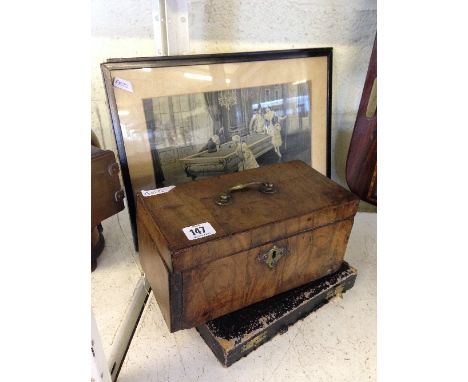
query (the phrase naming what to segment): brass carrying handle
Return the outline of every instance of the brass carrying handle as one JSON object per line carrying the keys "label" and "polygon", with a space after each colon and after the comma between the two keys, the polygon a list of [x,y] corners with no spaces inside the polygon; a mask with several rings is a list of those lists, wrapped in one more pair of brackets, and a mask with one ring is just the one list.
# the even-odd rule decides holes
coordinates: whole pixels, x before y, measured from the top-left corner
{"label": "brass carrying handle", "polygon": [[222,206],[227,205],[231,203],[233,198],[231,194],[233,192],[245,189],[249,189],[255,186],[258,186],[258,190],[263,193],[268,194],[273,194],[279,191],[274,184],[269,182],[264,181],[262,182],[252,182],[244,184],[239,184],[234,186],[230,188],[225,192],[220,194],[215,201],[218,205]]}

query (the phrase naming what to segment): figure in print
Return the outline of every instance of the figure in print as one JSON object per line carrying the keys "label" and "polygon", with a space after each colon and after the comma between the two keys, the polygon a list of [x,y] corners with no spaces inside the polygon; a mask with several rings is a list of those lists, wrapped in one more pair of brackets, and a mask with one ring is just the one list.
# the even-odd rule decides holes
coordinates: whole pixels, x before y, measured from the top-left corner
{"label": "figure in print", "polygon": [[279,122],[279,118],[275,115],[272,119],[272,125],[269,130],[272,138],[272,143],[274,147],[274,149],[280,160],[282,156],[280,150],[280,146],[282,145],[281,130],[281,126]]}
{"label": "figure in print", "polygon": [[240,171],[259,167],[259,166],[254,155],[248,146],[245,142],[241,142],[240,135],[233,135],[232,140],[236,146],[236,153],[239,158],[238,169]]}
{"label": "figure in print", "polygon": [[209,153],[216,152],[219,148],[220,144],[220,140],[218,135],[213,135],[208,141],[206,145],[202,147],[202,149],[198,152],[206,151],[206,149]]}
{"label": "figure in print", "polygon": [[267,126],[267,129],[271,127],[272,125],[272,120],[275,115],[275,112],[268,106],[267,105],[265,114],[264,116],[265,122]]}
{"label": "figure in print", "polygon": [[257,107],[255,114],[253,115],[249,124],[249,132],[252,133],[256,132],[259,133],[263,133],[265,130],[265,120],[263,115],[262,110],[261,104],[258,104]]}

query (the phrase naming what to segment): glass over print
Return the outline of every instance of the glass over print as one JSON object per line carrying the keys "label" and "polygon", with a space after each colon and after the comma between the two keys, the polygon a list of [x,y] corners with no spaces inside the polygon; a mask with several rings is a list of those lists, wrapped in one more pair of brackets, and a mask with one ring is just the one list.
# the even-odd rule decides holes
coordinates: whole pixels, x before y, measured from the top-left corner
{"label": "glass over print", "polygon": [[143,104],[148,138],[152,155],[154,174],[158,186],[169,184],[174,185],[202,177],[238,171],[287,160],[299,159],[311,165],[311,126],[309,122],[310,108],[310,81],[298,81],[291,83],[200,93],[143,99]]}

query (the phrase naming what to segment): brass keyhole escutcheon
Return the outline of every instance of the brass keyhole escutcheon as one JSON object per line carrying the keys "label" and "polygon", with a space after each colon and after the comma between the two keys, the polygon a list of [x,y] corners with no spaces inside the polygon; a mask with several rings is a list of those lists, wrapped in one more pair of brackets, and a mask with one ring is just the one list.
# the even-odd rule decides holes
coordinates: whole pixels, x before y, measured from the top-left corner
{"label": "brass keyhole escutcheon", "polygon": [[271,249],[266,252],[258,254],[257,256],[257,260],[264,263],[271,269],[275,268],[277,264],[283,256],[287,255],[289,252],[287,248],[277,247],[279,246],[274,245]]}

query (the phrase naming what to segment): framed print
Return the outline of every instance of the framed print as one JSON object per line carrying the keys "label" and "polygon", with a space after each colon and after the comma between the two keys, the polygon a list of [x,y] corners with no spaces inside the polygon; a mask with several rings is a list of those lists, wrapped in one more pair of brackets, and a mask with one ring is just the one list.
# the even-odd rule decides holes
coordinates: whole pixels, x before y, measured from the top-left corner
{"label": "framed print", "polygon": [[331,105],[332,73],[332,48],[294,50],[126,59],[111,59],[101,65],[127,198],[134,239],[136,244],[135,192],[196,181],[201,178],[253,168],[268,164],[298,159],[304,161],[323,174],[330,176]]}

